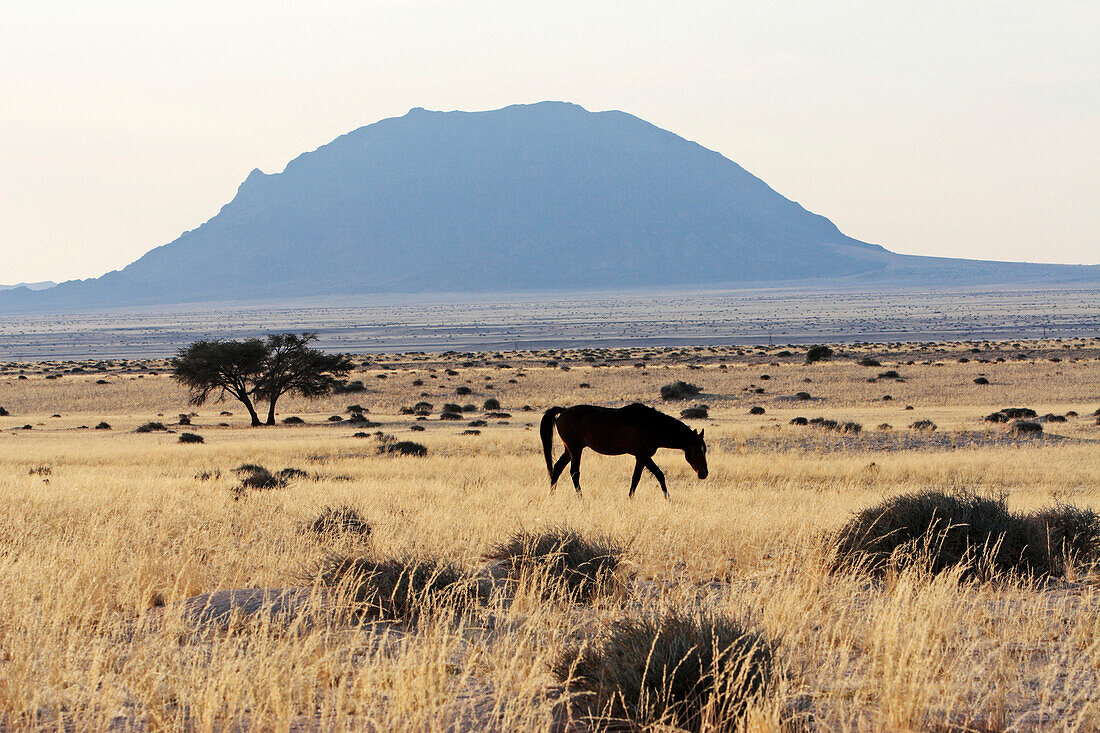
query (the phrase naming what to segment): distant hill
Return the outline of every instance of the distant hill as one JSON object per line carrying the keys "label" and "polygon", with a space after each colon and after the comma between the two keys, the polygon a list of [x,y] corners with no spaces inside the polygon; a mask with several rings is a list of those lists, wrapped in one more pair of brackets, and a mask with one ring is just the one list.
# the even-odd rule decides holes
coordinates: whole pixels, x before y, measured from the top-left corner
{"label": "distant hill", "polygon": [[724,156],[620,111],[593,113],[570,103],[546,102],[483,112],[436,112],[420,109],[355,130],[290,162],[282,173],[268,175],[254,169],[220,212],[206,223],[153,250],[120,271],[35,292],[19,289],[0,293],[0,310],[8,311],[368,293],[577,290],[644,287],[687,288],[799,281],[829,285],[868,283],[926,286],[1044,282],[1100,282],[1100,266],[1037,265],[903,256],[843,235],[833,223],[789,200]]}
{"label": "distant hill", "polygon": [[58,284],[53,281],[40,281],[38,282],[26,282],[10,285],[0,284],[0,291],[12,290],[19,288],[26,288],[29,290],[42,290],[54,287]]}

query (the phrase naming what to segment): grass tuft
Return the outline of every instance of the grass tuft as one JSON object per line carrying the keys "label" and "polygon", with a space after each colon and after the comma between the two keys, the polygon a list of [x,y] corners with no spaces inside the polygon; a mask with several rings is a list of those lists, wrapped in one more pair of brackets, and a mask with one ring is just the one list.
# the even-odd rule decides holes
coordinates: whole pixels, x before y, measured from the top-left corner
{"label": "grass tuft", "polygon": [[544,574],[547,584],[546,590],[550,595],[559,590],[564,592],[568,599],[576,601],[588,601],[614,587],[614,573],[621,563],[624,552],[620,546],[606,538],[587,538],[577,531],[566,527],[554,527],[536,533],[516,532],[503,542],[489,549],[485,559],[502,561],[516,578],[529,578]]}
{"label": "grass tuft", "polygon": [[675,613],[615,621],[607,634],[597,642],[571,646],[554,661],[551,669],[556,678],[580,693],[579,701],[590,717],[635,726],[673,726],[693,731],[740,729],[747,706],[764,695],[772,678],[774,648],[761,633],[746,630],[734,620],[721,616],[690,617]]}

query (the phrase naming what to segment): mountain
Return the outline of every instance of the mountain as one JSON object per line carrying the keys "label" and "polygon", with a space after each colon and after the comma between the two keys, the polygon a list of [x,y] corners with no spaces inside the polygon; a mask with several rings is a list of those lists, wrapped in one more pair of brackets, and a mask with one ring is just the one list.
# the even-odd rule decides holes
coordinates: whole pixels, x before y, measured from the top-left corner
{"label": "mountain", "polygon": [[620,111],[592,113],[572,103],[546,102],[483,112],[436,112],[420,109],[358,129],[290,162],[280,174],[253,171],[215,217],[119,270],[93,280],[71,281],[35,294],[20,289],[0,294],[0,310],[261,299],[347,293],[385,293],[571,290],[656,287],[689,288],[783,282],[946,284],[1069,281],[1100,281],[1100,268],[987,262],[903,256],[848,237],[825,217],[809,212],[720,154]]}
{"label": "mountain", "polygon": [[42,290],[54,287],[58,284],[53,281],[40,281],[38,282],[26,282],[10,285],[0,284],[0,291],[11,290],[18,288],[26,288],[29,290]]}

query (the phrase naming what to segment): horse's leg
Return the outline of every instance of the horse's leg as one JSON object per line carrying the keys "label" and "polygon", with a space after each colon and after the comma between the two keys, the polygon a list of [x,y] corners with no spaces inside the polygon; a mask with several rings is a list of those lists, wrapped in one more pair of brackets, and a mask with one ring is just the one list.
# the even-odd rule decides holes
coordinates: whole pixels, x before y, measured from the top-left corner
{"label": "horse's leg", "polygon": [[550,492],[553,493],[557,481],[570,459],[570,455],[567,449],[554,465],[551,477],[551,481]]}
{"label": "horse's leg", "polygon": [[647,458],[645,461],[645,467],[649,469],[652,474],[657,478],[666,500],[669,498],[664,475],[660,468],[653,462],[652,458]]}
{"label": "horse's leg", "polygon": [[636,457],[636,464],[633,473],[628,498],[632,498],[639,482],[643,470],[645,466],[644,461],[641,457]]}
{"label": "horse's leg", "polygon": [[575,451],[569,449],[569,453],[571,457],[570,470],[571,477],[577,494],[581,495],[580,480],[580,465],[581,453],[583,450],[583,446],[579,446]]}

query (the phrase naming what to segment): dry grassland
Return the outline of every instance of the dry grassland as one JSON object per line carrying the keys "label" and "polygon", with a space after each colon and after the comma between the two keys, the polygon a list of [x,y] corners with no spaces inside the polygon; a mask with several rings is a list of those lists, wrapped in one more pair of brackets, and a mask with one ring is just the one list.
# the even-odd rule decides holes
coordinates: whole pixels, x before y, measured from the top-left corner
{"label": "dry grassland", "polygon": [[[283,399],[278,416],[299,415],[307,424],[249,429],[240,404],[192,406],[158,361],[63,364],[9,364],[0,374],[0,451],[0,730],[590,730],[600,725],[575,719],[570,692],[548,672],[554,658],[571,642],[596,637],[616,620],[660,610],[727,614],[776,642],[777,682],[749,711],[744,727],[756,731],[1100,730],[1100,581],[1085,571],[1045,583],[1006,580],[980,584],[908,571],[878,580],[824,571],[820,536],[882,497],[930,488],[1003,494],[1018,511],[1063,501],[1100,510],[1100,340],[1065,341],[840,347],[834,360],[805,366],[803,349],[646,349],[356,357],[366,390],[310,402]],[[513,532],[558,525],[612,538],[626,547],[625,586],[589,605],[543,600],[528,587],[456,614],[428,612],[416,622],[349,625],[321,614],[242,623],[229,630],[196,628],[179,602],[216,589],[301,586],[311,565],[332,552],[444,557],[476,573],[488,548]],[[671,413],[704,402],[711,416],[690,423],[707,431],[711,477],[699,482],[678,452],[659,451],[673,500],[665,503],[651,475],[626,499],[633,458],[585,455],[580,500],[565,480],[551,497],[536,428],[545,407],[585,402],[614,405],[640,400]],[[1043,436],[1014,438],[981,417],[1008,405],[1074,417],[1044,424]],[[283,487],[234,497],[235,467],[245,462],[306,471]],[[305,528],[326,506],[356,507],[372,526],[371,536],[318,536]],[[377,432],[426,445],[427,458],[380,456]],[[679,379],[703,387],[697,400],[661,404],[658,388]],[[798,415],[862,423],[859,435],[788,424]],[[376,428],[326,420],[359,403]],[[445,401],[478,407],[459,423],[437,419]],[[435,407],[425,422],[399,411],[422,399]],[[508,418],[485,418],[482,403],[497,397]],[[174,432],[134,433],[135,426],[160,420]],[[179,444],[184,430],[203,435],[203,444]],[[908,429],[920,418],[936,423],[934,433]],[[462,434],[475,418],[488,421],[477,435]],[[194,411],[191,428],[177,426],[177,414]],[[891,368],[905,381],[876,378]],[[882,367],[857,365],[872,354]]]}

